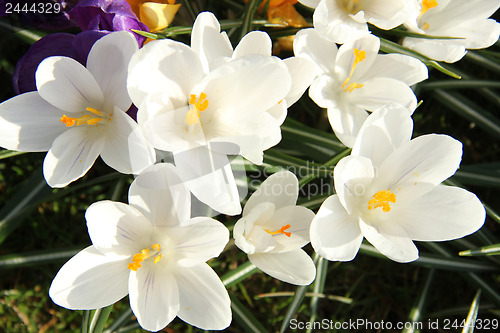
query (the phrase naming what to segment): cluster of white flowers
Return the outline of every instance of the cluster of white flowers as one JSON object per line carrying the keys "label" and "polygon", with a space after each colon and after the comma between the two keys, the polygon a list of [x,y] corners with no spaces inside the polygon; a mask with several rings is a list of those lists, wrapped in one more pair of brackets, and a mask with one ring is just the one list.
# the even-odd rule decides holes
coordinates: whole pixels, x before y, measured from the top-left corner
{"label": "cluster of white flowers", "polygon": [[[315,278],[315,264],[302,248],[310,242],[317,253],[328,260],[353,260],[364,237],[386,256],[401,263],[418,259],[418,251],[412,241],[440,241],[463,237],[482,227],[486,212],[477,197],[464,189],[441,185],[460,165],[462,150],[461,143],[445,135],[425,135],[411,140],[413,124],[411,117],[418,102],[410,86],[427,78],[427,67],[417,59],[399,54],[379,55],[380,40],[369,33],[367,23],[387,30],[403,24],[421,34],[466,37],[454,40],[405,38],[404,45],[431,56],[454,62],[464,55],[466,48],[486,47],[498,39],[499,24],[486,19],[499,5],[493,1],[474,2],[475,17],[467,10],[457,17],[455,6],[470,7],[465,0],[412,1],[408,0],[301,0],[304,4],[315,8],[314,29],[304,29],[295,36],[294,57],[283,60],[271,55],[271,38],[264,32],[250,32],[234,49],[213,13],[201,13],[194,23],[190,45],[167,39],[152,41],[139,50],[135,37],[127,32],[114,32],[98,40],[90,51],[86,68],[68,57],[45,58],[36,72],[37,91],[22,94],[0,104],[0,147],[23,151],[48,151],[44,163],[44,176],[51,187],[63,187],[85,175],[100,154],[105,163],[120,172],[137,175],[129,190],[129,204],[102,200],[91,205],[85,214],[92,245],[76,255],[61,268],[50,289],[50,296],[57,304],[72,309],[94,309],[108,306],[129,294],[131,308],[144,330],[159,331],[177,316],[189,324],[205,329],[225,329],[231,322],[230,300],[224,285],[206,261],[219,255],[229,241],[229,231],[223,224],[209,217],[192,217],[191,194],[216,211],[228,215],[243,214],[234,227],[235,245],[247,254],[250,261],[267,274],[289,283],[308,286]],[[321,107],[326,108],[333,131],[353,153],[336,164],[334,176],[336,194],[326,199],[317,214],[296,204],[299,188],[296,176],[285,170],[267,178],[241,209],[239,191],[227,155],[240,155],[255,164],[263,163],[263,152],[278,143],[287,110],[310,86],[309,95]],[[157,163],[157,154],[163,151],[171,152],[175,164]],[[137,123],[125,113],[133,103],[138,108]]]}

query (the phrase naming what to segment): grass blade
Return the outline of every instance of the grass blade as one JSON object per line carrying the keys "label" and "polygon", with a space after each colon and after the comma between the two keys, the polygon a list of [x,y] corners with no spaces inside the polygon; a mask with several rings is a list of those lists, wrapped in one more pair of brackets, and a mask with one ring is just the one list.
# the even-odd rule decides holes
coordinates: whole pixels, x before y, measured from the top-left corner
{"label": "grass blade", "polygon": [[478,313],[479,309],[479,301],[481,293],[481,289],[479,289],[476,293],[476,294],[471,305],[469,312],[465,321],[464,327],[462,331],[462,333],[470,333],[474,332],[474,328]]}
{"label": "grass blade", "polygon": [[286,331],[290,324],[291,319],[294,317],[303,301],[306,293],[307,289],[308,286],[299,286],[297,288],[293,298],[292,302],[288,308],[283,321],[280,329],[280,333],[284,333]]}
{"label": "grass blade", "polygon": [[481,256],[496,255],[500,255],[500,244],[495,244],[487,246],[486,246],[479,248],[461,251],[459,254],[461,256]]}
{"label": "grass blade", "polygon": [[250,261],[249,261],[239,266],[235,269],[230,271],[222,276],[221,279],[225,286],[228,288],[240,282],[258,271],[257,267],[253,265]]}
{"label": "grass blade", "polygon": [[53,249],[47,250],[37,251],[15,254],[4,255],[0,257],[0,269],[9,269],[22,267],[36,265],[40,265],[62,261],[72,257],[77,253],[82,250],[83,247],[76,247],[74,248],[63,249],[51,250]]}
{"label": "grass blade", "polygon": [[27,153],[25,152],[16,151],[8,150],[4,150],[0,151],[0,160],[20,155]]}
{"label": "grass blade", "polygon": [[89,327],[89,333],[102,333],[105,327],[106,322],[109,316],[112,311],[114,304],[113,304],[104,308],[95,310]]}
{"label": "grass blade", "polygon": [[264,327],[260,323],[242,303],[238,301],[236,297],[232,296],[231,299],[231,306],[234,320],[240,324],[243,329],[247,332],[262,333],[266,333],[269,331]]}
{"label": "grass blade", "polygon": [[[422,317],[423,309],[426,303],[427,298],[429,294],[430,287],[434,278],[434,269],[430,270],[419,298],[413,307],[408,318],[408,322],[415,323],[422,322]],[[410,325],[412,326],[407,328],[405,324],[405,328],[401,333],[416,333],[420,331],[416,325]]]}

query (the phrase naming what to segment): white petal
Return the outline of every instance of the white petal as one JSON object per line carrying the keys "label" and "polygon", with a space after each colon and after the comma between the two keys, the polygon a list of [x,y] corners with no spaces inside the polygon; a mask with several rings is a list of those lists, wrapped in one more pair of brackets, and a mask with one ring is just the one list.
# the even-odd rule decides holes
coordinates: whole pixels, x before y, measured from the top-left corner
{"label": "white petal", "polygon": [[198,147],[190,150],[174,154],[174,160],[179,172],[180,177],[193,194],[202,202],[219,212],[229,215],[236,215],[241,213],[240,199],[237,186],[234,177],[227,155],[206,147]]}
{"label": "white petal", "polygon": [[429,191],[437,185],[454,174],[460,164],[462,153],[462,144],[458,141],[446,135],[424,135],[416,138],[402,145],[381,164],[378,170],[378,175],[374,184],[377,191],[389,189],[394,192],[399,203],[404,203],[414,199]]}
{"label": "white petal", "polygon": [[144,248],[151,246],[148,241],[153,233],[153,226],[138,210],[131,206],[120,202],[106,201],[100,201],[91,205],[87,210],[85,216],[90,237],[97,250],[106,255],[121,256],[125,256],[130,257]]}
{"label": "white petal", "polygon": [[104,144],[104,140],[101,135],[98,128],[89,129],[84,126],[69,129],[56,138],[51,148],[46,155],[43,166],[44,176],[48,184],[52,187],[63,187],[86,174],[102,151]]}
{"label": "white petal", "polygon": [[320,2],[322,0],[299,0],[300,3],[304,5],[312,8],[316,8]]}
{"label": "white petal", "polygon": [[402,145],[410,141],[413,129],[413,123],[408,110],[402,106],[392,104],[374,111],[367,119],[361,128],[355,143],[353,147],[351,155],[358,156],[362,156],[370,159],[376,168],[393,152]]}
{"label": "white petal", "polygon": [[335,0],[323,0],[318,5],[313,15],[314,28],[322,35],[332,41],[340,44],[363,37],[369,33],[368,28],[366,23],[360,23],[356,21],[343,9],[338,6],[338,2]]}
{"label": "white petal", "polygon": [[413,85],[428,78],[428,68],[419,60],[410,56],[393,53],[391,54],[378,55],[370,69],[364,76],[366,80],[377,77],[386,77],[395,79],[404,82],[408,85]]}
{"label": "white petal", "polygon": [[340,201],[345,208],[350,212],[352,201],[365,194],[367,185],[370,184],[375,176],[375,171],[371,162],[368,158],[360,156],[355,156],[351,155],[343,158],[338,162],[334,170],[334,182],[336,193]]}
{"label": "white petal", "polygon": [[210,12],[201,12],[197,17],[193,25],[191,37],[191,48],[200,56],[205,72],[209,72],[212,63],[218,59],[226,57],[231,57],[233,50],[229,38],[225,32],[220,33],[220,25],[216,17]]}
{"label": "white petal", "polygon": [[195,217],[179,227],[171,229],[168,236],[176,240],[175,252],[179,259],[178,264],[184,267],[191,267],[207,261],[212,258],[219,256],[229,240],[229,230],[223,224],[216,220],[205,217]]}
{"label": "white petal", "polygon": [[151,331],[159,331],[169,324],[177,315],[179,310],[179,292],[176,279],[173,274],[165,270],[151,268],[148,262],[136,271],[131,271],[128,283],[130,304],[132,310],[142,328]]}
{"label": "white petal", "polygon": [[268,34],[264,32],[260,31],[252,31],[245,35],[240,41],[234,50],[233,59],[248,55],[255,54],[259,54],[267,56],[271,56],[272,46],[272,42]]}
{"label": "white petal", "polygon": [[284,282],[296,285],[308,285],[314,281],[316,273],[316,268],[313,261],[305,251],[301,249],[297,249],[293,251],[278,253],[258,253],[248,255],[250,262],[269,275]]}
{"label": "white petal", "polygon": [[42,151],[48,151],[56,137],[67,129],[59,120],[62,116],[63,112],[47,102],[36,92],[29,92],[14,97],[0,104],[0,146],[6,149],[31,152]]}
{"label": "white petal", "polygon": [[403,40],[403,46],[411,49],[434,60],[443,61],[450,63],[456,62],[465,56],[466,52],[466,48],[462,45],[457,43],[456,44],[447,42],[444,40],[427,39],[409,38],[408,37]]}
{"label": "white petal", "polygon": [[357,218],[350,216],[340,202],[337,195],[333,195],[325,200],[311,224],[310,232],[311,238],[311,243],[316,252],[323,257],[332,261],[350,261],[356,256],[363,238]]}
{"label": "white petal", "polygon": [[380,0],[372,1],[367,2],[363,7],[365,14],[368,19],[368,22],[380,28],[385,30],[389,30],[394,28],[402,24],[405,20],[408,14],[405,10],[406,5],[406,1]]}
{"label": "white petal", "polygon": [[136,39],[130,32],[124,31],[117,31],[101,38],[94,44],[88,56],[87,63],[87,68],[99,85],[105,97],[103,109],[112,109],[114,105],[123,110],[128,110],[131,104],[131,100],[127,91],[127,83],[128,67],[131,57],[138,49],[138,45]]}
{"label": "white petal", "polygon": [[334,107],[329,107],[327,111],[329,121],[331,126],[339,140],[347,147],[353,147],[357,136],[362,126],[368,117],[368,113],[363,108],[345,103]]}
{"label": "white petal", "polygon": [[294,174],[288,171],[280,171],[268,177],[252,195],[248,200],[243,211],[243,215],[247,214],[255,207],[261,203],[268,202],[273,203],[276,209],[289,206],[295,206],[298,196],[298,179]]}
{"label": "white petal", "polygon": [[150,145],[144,136],[144,134],[135,121],[127,114],[116,107],[112,116],[112,120],[108,122],[105,126],[106,135],[105,144],[101,153],[101,157],[109,166],[122,173],[129,174],[138,174],[147,167],[154,164],[155,160],[155,154],[154,149]]}
{"label": "white petal", "polygon": [[366,110],[372,111],[387,104],[398,104],[402,105],[412,112],[415,108],[417,104],[417,100],[411,88],[404,82],[388,78],[376,78],[365,82],[363,88],[355,89],[351,92],[346,92],[350,101],[357,106]]}
{"label": "white petal", "polygon": [[477,197],[472,193],[461,188],[438,185],[436,188],[410,203],[403,205],[394,205],[393,215],[391,216],[391,220],[396,222],[404,228],[411,239],[422,241],[442,241],[460,238],[470,234],[476,231],[483,225],[485,218],[485,209]]}
{"label": "white petal", "polygon": [[149,220],[155,225],[176,226],[190,218],[190,205],[191,207],[190,193],[179,176],[177,170],[173,165],[165,163],[160,163],[152,166],[143,171],[134,181],[131,185],[129,191],[129,201],[130,205],[138,209]]}
{"label": "white petal", "polygon": [[293,104],[304,94],[305,90],[309,87],[316,76],[318,71],[317,66],[311,61],[307,59],[298,57],[291,57],[284,60],[284,62],[287,66],[291,75],[292,80],[292,84],[291,88],[286,97],[287,106],[291,106]]}
{"label": "white petal", "polygon": [[69,112],[83,112],[88,107],[99,109],[103,102],[103,94],[98,84],[90,72],[78,62],[74,59],[60,56],[55,56],[44,59],[40,64],[35,74],[37,89],[41,97],[51,104],[60,109]]}
{"label": "white petal", "polygon": [[367,224],[360,220],[360,228],[364,237],[379,251],[390,259],[402,263],[410,262],[418,259],[419,255],[418,250],[412,241],[405,232],[399,225],[395,224],[390,225],[387,222],[383,227],[385,228],[376,228]]}
{"label": "white petal", "polygon": [[145,97],[150,94],[160,91],[164,91],[171,99],[175,107],[185,106],[189,98],[190,91],[195,84],[200,81],[203,76],[203,71],[198,54],[186,45],[182,43],[167,39],[162,39],[148,43],[132,56],[129,66],[129,75],[127,81],[129,95],[136,106],[140,107]]}
{"label": "white petal", "polygon": [[49,295],[56,304],[73,310],[80,309],[96,309],[105,307],[114,303],[128,294],[128,287],[127,283],[130,270],[127,269],[127,262],[116,257],[109,257],[102,254],[92,246],[90,246],[80,252],[68,261],[59,271],[53,281],[49,290]]}
{"label": "white petal", "polygon": [[335,61],[337,53],[337,49],[336,44],[320,36],[316,30],[311,28],[301,30],[296,34],[293,45],[295,56],[304,58],[310,60],[318,66],[318,72],[335,73]]}
{"label": "white petal", "polygon": [[179,289],[180,303],[180,308],[178,314],[179,318],[189,324],[205,330],[221,330],[229,326],[232,318],[230,304],[230,298],[223,284],[215,272],[206,264],[201,264],[197,266],[186,268],[180,268],[175,272]]}

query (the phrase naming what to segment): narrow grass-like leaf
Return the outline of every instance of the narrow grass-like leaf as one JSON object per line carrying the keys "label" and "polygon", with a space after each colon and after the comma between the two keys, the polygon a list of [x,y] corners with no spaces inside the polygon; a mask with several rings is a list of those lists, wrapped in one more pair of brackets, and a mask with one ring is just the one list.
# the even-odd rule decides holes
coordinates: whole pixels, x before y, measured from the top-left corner
{"label": "narrow grass-like leaf", "polygon": [[24,29],[14,26],[7,22],[2,18],[0,18],[0,30],[11,32],[18,36],[20,39],[29,44],[33,44],[34,43],[46,35],[48,34],[45,32],[38,31],[34,29]]}
{"label": "narrow grass-like leaf", "polygon": [[473,171],[470,169],[466,169],[466,167],[463,167],[454,174],[453,178],[459,181],[464,184],[471,185],[489,187],[500,187],[500,172],[485,170],[479,171]]}
{"label": "narrow grass-like leaf", "polygon": [[250,261],[245,263],[230,271],[222,276],[221,279],[225,286],[228,288],[235,284],[240,282],[258,271],[257,267],[253,265]]}
{"label": "narrow grass-like leaf", "polygon": [[500,244],[495,244],[487,246],[486,246],[479,248],[461,251],[459,254],[461,256],[481,256],[496,255],[500,255]]}
{"label": "narrow grass-like leaf", "polygon": [[469,50],[465,56],[466,59],[470,60],[479,65],[491,71],[496,71],[494,72],[500,73],[500,63],[492,60],[480,54],[476,51],[473,51]]}
{"label": "narrow grass-like leaf", "polygon": [[252,314],[242,303],[238,301],[236,297],[231,296],[231,307],[233,315],[234,320],[241,325],[245,332],[262,333],[267,333],[268,331]]}
{"label": "narrow grass-like leaf", "polygon": [[197,15],[196,11],[195,11],[191,0],[184,0],[184,5],[188,12],[190,16],[192,21],[194,22],[197,16]]}
{"label": "narrow grass-like leaf", "polygon": [[435,89],[433,92],[441,103],[464,118],[474,123],[488,133],[500,139],[500,120],[484,110],[474,103],[460,95],[447,92],[441,89]]}
{"label": "narrow grass-like leaf", "polygon": [[62,261],[70,258],[83,249],[83,246],[79,247],[59,249],[52,249],[36,251],[14,254],[9,254],[0,256],[0,269],[9,269],[28,266],[36,265],[40,265]]}
{"label": "narrow grass-like leaf", "polygon": [[308,286],[299,286],[296,290],[291,304],[289,306],[285,315],[280,329],[280,333],[284,333],[288,328],[290,324],[290,320],[295,316],[298,310],[304,299]]}
{"label": "narrow grass-like leaf", "polygon": [[129,306],[126,310],[122,311],[114,321],[110,324],[109,328],[104,331],[104,333],[110,333],[115,332],[119,329],[123,327],[129,321],[133,315],[133,313],[130,307]]}
{"label": "narrow grass-like leaf", "polygon": [[240,36],[240,40],[249,32],[253,29],[252,21],[257,9],[262,1],[263,0],[249,0],[246,6],[244,14],[242,20]]}
{"label": "narrow grass-like leaf", "polygon": [[415,325],[411,325],[411,327],[405,327],[402,333],[416,333],[421,331],[418,328],[416,323],[422,323],[422,316],[423,310],[427,300],[432,282],[434,279],[434,269],[431,269],[428,275],[424,285],[420,293],[420,295],[417,301],[414,305],[410,313],[407,321],[411,323],[415,323]]}
{"label": "narrow grass-like leaf", "polygon": [[481,293],[481,289],[479,289],[476,293],[472,303],[463,328],[462,333],[473,333],[479,309],[479,301]]}
{"label": "narrow grass-like leaf", "polygon": [[25,152],[16,151],[8,150],[4,150],[0,151],[0,160],[20,155],[27,153]]}
{"label": "narrow grass-like leaf", "polygon": [[281,128],[283,134],[287,133],[292,134],[296,141],[305,142],[322,147],[329,148],[338,151],[343,150],[347,147],[341,143],[340,143],[334,134],[323,131],[306,126],[297,121],[290,118],[287,118]]}
{"label": "narrow grass-like leaf", "polygon": [[105,327],[106,322],[109,316],[113,309],[114,304],[113,304],[104,308],[95,310],[89,327],[89,333],[102,333]]}
{"label": "narrow grass-like leaf", "polygon": [[[330,176],[334,170],[331,171],[327,168],[329,168],[335,165],[344,157],[350,154],[351,150],[352,149],[348,148],[343,151],[339,153],[325,163],[323,167],[326,167],[326,172],[327,170]],[[314,179],[318,177],[318,174],[314,173],[311,174],[300,179],[299,184],[299,188],[303,186]]]}
{"label": "narrow grass-like leaf", "polygon": [[91,310],[83,310],[81,328],[81,333],[88,333],[89,327],[89,323],[91,314]]}
{"label": "narrow grass-like leaf", "polygon": [[45,180],[43,177],[41,169],[35,171],[31,177],[26,181],[8,202],[4,205],[0,211],[0,244],[7,238],[9,234],[23,222],[25,218],[40,201],[40,199],[45,197],[51,192],[51,188],[47,185]]}
{"label": "narrow grass-like leaf", "polygon": [[[499,271],[500,268],[495,265],[490,263],[461,258],[457,258],[451,257],[447,258],[442,256],[427,254],[423,254],[415,261],[410,263],[413,265],[452,271],[467,272],[486,272]],[[389,260],[371,245],[361,244],[360,251],[362,253],[374,257],[383,258]]]}
{"label": "narrow grass-like leaf", "polygon": [[420,83],[420,87],[422,90],[445,89],[466,89],[487,88],[485,87],[494,88],[500,88],[500,81],[476,80],[471,80],[463,79],[461,80],[443,80],[427,82]]}
{"label": "narrow grass-like leaf", "polygon": [[[320,299],[319,295],[323,294],[325,284],[329,261],[321,257],[320,256],[317,263],[316,278],[313,287],[313,294],[310,302],[311,316],[309,322],[315,322],[317,318],[317,315],[319,303],[319,299]],[[312,332],[312,328],[308,328],[307,333]]]}

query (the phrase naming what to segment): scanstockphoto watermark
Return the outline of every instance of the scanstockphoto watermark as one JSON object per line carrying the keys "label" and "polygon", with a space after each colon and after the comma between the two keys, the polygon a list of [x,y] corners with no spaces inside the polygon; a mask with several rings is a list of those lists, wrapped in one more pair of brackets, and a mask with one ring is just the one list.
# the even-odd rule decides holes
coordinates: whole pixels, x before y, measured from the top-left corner
{"label": "scanstockphoto watermark", "polygon": [[421,330],[424,326],[422,322],[393,322],[381,320],[382,321],[372,321],[360,318],[358,319],[350,319],[346,321],[336,321],[329,319],[324,319],[320,321],[309,322],[299,321],[296,319],[290,319],[290,329],[302,331],[303,330],[316,330],[314,331],[323,330],[327,331],[336,330],[349,330],[376,331],[399,330],[407,329],[416,330]]}
{"label": "scanstockphoto watermark", "polygon": [[[292,165],[284,167],[265,167],[249,174],[249,188],[257,188],[262,181],[278,171],[283,170],[289,171],[296,175],[299,180],[311,177],[312,181],[308,182],[300,188],[300,196],[309,198],[319,195],[325,195],[334,193],[333,178],[333,167],[328,167],[307,161],[305,166],[294,166]],[[287,187],[276,183],[275,186],[266,190],[272,192],[268,194],[275,196],[284,195],[290,195],[295,189],[291,185]]]}

